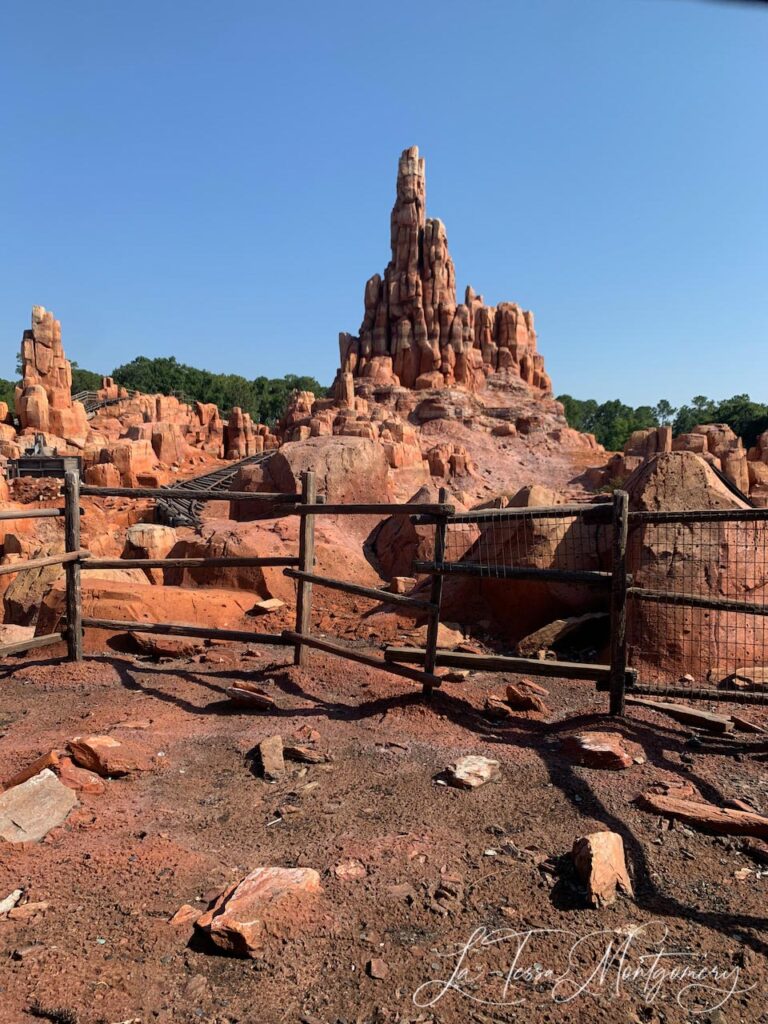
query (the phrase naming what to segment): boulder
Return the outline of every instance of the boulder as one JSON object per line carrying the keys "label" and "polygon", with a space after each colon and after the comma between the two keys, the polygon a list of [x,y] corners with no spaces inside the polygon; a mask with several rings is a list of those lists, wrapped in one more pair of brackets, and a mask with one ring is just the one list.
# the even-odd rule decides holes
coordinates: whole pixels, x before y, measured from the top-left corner
{"label": "boulder", "polygon": [[[443,616],[461,622],[489,620],[495,632],[514,643],[558,619],[567,619],[607,610],[607,595],[602,588],[578,584],[521,579],[495,578],[490,570],[487,577],[446,576],[443,585]],[[556,519],[532,516],[491,519],[478,524],[479,536],[457,560],[449,543],[448,550],[450,559],[491,566],[512,566],[523,568],[608,571],[612,561],[607,531],[583,516],[568,516]],[[529,488],[511,500],[530,500],[535,497],[551,502],[551,496]]]}
{"label": "boulder", "polygon": [[129,527],[126,534],[126,542],[131,558],[146,558],[150,559],[165,558],[173,547],[177,539],[176,532],[172,527],[150,523],[136,523]]}
{"label": "boulder", "polygon": [[[149,523],[136,523],[128,527],[126,538],[125,557],[136,559],[161,559],[167,557],[177,541],[176,531],[171,527],[164,525]],[[145,571],[149,579],[159,584],[163,583],[163,569],[149,569]]]}
{"label": "boulder", "polygon": [[175,423],[161,422],[152,425],[151,440],[152,448],[158,460],[166,466],[180,465],[189,454],[189,447],[183,437],[181,427]]}
{"label": "boulder", "polygon": [[602,612],[593,612],[564,619],[557,619],[521,639],[517,644],[517,653],[524,657],[534,657],[540,649],[557,651],[563,648],[588,645],[599,648],[608,638],[609,614]]}
{"label": "boulder", "polygon": [[328,503],[375,503],[391,500],[388,461],[380,444],[364,438],[338,436],[334,437],[316,437],[303,441],[286,443],[271,457],[266,467],[273,490],[282,493],[299,493],[301,489],[301,473],[311,468],[315,473],[318,493],[324,495]]}
{"label": "boulder", "polygon": [[[216,522],[204,525],[196,536],[186,532],[167,553],[171,557],[295,557],[298,543],[298,522],[286,520],[280,521],[267,521],[245,522],[238,524]],[[199,588],[218,588],[253,592],[254,600],[274,598],[294,604],[294,583],[284,575],[281,567],[209,567],[198,569],[164,569],[165,584]]]}
{"label": "boulder", "polygon": [[[430,561],[433,555],[434,525],[415,525],[408,515],[396,515],[387,518],[377,525],[366,541],[365,547],[374,556],[376,568],[385,579],[410,576],[413,570],[413,563],[417,560]],[[448,528],[447,546],[452,558],[458,558],[472,545],[479,535],[479,530],[471,525]],[[438,488],[431,486],[423,486],[408,501],[413,504],[436,503],[439,498]],[[466,508],[456,498],[450,498],[459,513]]]}
{"label": "boulder", "polygon": [[[3,596],[4,618],[6,622],[26,626],[33,626],[37,620],[39,610],[44,598],[56,581],[63,579],[64,570],[62,565],[54,564],[16,574],[7,587]],[[60,552],[63,548],[63,544],[54,542],[37,546],[27,554],[32,558],[37,558]]]}
{"label": "boulder", "polygon": [[117,466],[112,463],[98,463],[85,469],[84,476],[86,483],[93,486],[106,487],[117,487],[122,486],[122,480],[120,472]]}
{"label": "boulder", "polygon": [[[130,622],[146,622],[206,625],[216,628],[253,629],[249,615],[256,601],[255,595],[246,592],[217,589],[190,589],[172,586],[137,586],[133,583],[94,579],[95,572],[83,573],[82,580],[83,612],[84,616]],[[57,583],[46,595],[41,606],[36,628],[38,635],[59,629],[65,609],[65,593],[63,585]]]}

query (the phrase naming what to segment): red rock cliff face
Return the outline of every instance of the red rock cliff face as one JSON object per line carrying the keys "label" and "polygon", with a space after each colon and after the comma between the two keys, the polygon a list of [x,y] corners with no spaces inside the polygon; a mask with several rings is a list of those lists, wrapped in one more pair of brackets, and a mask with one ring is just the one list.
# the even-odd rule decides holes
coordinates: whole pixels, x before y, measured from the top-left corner
{"label": "red rock cliff face", "polygon": [[376,384],[399,384],[407,388],[424,389],[458,385],[473,391],[481,388],[489,375],[504,369],[518,376],[542,395],[551,393],[551,383],[544,369],[543,357],[537,352],[533,315],[510,301],[490,307],[468,286],[463,304],[457,302],[454,265],[449,252],[445,227],[439,219],[426,218],[425,162],[415,146],[402,152],[398,168],[396,200],[391,215],[391,259],[382,277],[376,273],[365,285],[365,312],[358,336],[340,334],[340,370],[335,389],[339,400],[349,395],[350,377],[367,379]]}

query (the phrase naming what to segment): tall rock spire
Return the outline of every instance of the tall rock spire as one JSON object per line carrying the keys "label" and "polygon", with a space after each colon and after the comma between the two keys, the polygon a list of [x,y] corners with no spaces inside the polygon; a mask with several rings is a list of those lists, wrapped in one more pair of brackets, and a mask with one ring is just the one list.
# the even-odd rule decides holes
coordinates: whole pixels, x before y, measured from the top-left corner
{"label": "tall rock spire", "polygon": [[[399,159],[395,201],[391,216],[391,259],[382,277],[376,273],[366,284],[364,298],[365,314],[357,337],[343,332],[339,338],[342,376],[337,389],[341,395],[345,374],[379,384],[395,384],[418,389],[459,385],[473,391],[482,387],[490,374],[503,370],[517,375],[534,389],[546,395],[552,391],[541,355],[537,354],[533,315],[512,302],[490,307],[468,286],[463,303],[457,303],[454,265],[449,252],[445,228],[441,220],[426,218],[426,190],[425,163],[416,146],[404,150]],[[347,376],[346,391],[351,386]]]}
{"label": "tall rock spire", "polygon": [[62,347],[60,322],[42,306],[33,306],[31,329],[24,331],[21,344],[22,384],[17,390],[15,403],[23,431],[30,433],[38,431],[49,432],[58,437],[84,443],[88,430],[86,411],[81,403],[73,401],[71,395],[71,365]]}

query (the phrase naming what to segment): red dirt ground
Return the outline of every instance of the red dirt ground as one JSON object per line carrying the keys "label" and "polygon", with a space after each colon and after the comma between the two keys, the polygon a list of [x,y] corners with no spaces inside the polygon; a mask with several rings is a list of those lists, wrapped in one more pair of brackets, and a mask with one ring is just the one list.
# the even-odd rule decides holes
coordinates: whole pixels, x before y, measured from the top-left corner
{"label": "red dirt ground", "polygon": [[[48,900],[48,912],[28,923],[0,920],[0,1021],[15,1024],[42,1019],[75,1022],[217,1022],[221,1024],[396,1022],[649,1022],[766,1020],[765,874],[742,840],[717,838],[663,822],[631,803],[655,779],[685,778],[716,803],[738,797],[766,812],[768,737],[746,735],[690,741],[691,732],[649,711],[635,711],[615,728],[644,748],[647,761],[618,773],[571,766],[558,752],[558,738],[571,729],[606,726],[604,697],[584,682],[547,681],[552,717],[519,715],[511,724],[490,723],[480,713],[487,694],[503,695],[506,678],[479,674],[460,684],[447,684],[428,705],[405,680],[313,652],[309,669],[287,668],[288,650],[240,647],[212,649],[207,657],[161,664],[113,653],[75,665],[46,656],[7,662],[0,674],[0,779],[79,733],[110,733],[153,756],[153,771],[108,783],[104,796],[85,796],[68,821],[41,843],[1,847],[0,898],[20,886],[31,901]],[[320,872],[325,893],[309,919],[287,920],[270,935],[258,960],[225,957],[167,923],[183,902],[203,908],[218,890],[260,865],[311,866]],[[576,836],[607,827],[622,833],[637,894],[602,910],[588,909],[567,857]],[[705,963],[724,972],[713,990],[689,989],[690,980],[666,980],[657,995],[645,976],[620,980],[610,954],[602,978],[597,969],[611,941],[615,951],[633,925],[649,928],[631,942],[624,967],[664,947],[679,953],[660,964]],[[306,725],[319,731],[318,747],[334,758],[329,765],[291,766],[283,782],[265,784],[248,755],[260,739],[278,732],[286,739]],[[435,777],[456,755],[481,753],[501,761],[501,782],[465,792],[436,784]],[[263,682],[280,706],[273,714],[241,709],[227,701],[222,689],[239,673]],[[457,964],[457,951],[482,927],[497,931],[495,943],[473,953],[452,988],[445,985]],[[542,975],[502,985],[521,940],[532,932],[516,963]],[[342,882],[331,869],[350,857],[366,865],[366,878]],[[374,980],[366,968],[371,958],[385,961],[388,977]],[[768,725],[767,709],[741,709],[749,718]],[[125,720],[146,720],[147,729],[120,728]],[[733,986],[747,993],[723,996]]]}

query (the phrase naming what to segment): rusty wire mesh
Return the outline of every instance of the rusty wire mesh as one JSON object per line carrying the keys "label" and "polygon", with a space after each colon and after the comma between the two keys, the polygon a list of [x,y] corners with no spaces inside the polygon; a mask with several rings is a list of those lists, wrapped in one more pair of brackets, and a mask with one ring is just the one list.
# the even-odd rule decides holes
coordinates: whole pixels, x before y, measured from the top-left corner
{"label": "rusty wire mesh", "polygon": [[504,578],[510,570],[531,568],[563,571],[611,572],[610,508],[563,506],[559,508],[502,509],[458,514],[449,518],[444,562],[451,568],[484,578]]}
{"label": "rusty wire mesh", "polygon": [[730,510],[721,512],[658,513],[631,513],[627,557],[632,580],[628,606],[628,663],[637,670],[644,692],[684,691],[692,697],[737,694],[761,704],[768,698],[768,609],[768,510]]}

